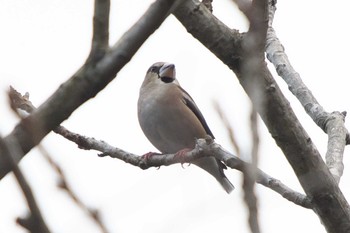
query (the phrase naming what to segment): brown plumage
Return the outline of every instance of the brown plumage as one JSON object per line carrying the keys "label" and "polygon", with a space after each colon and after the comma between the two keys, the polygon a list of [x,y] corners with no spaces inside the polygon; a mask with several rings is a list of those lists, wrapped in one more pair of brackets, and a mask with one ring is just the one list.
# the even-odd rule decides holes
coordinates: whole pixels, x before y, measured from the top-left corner
{"label": "brown plumage", "polygon": [[[179,84],[176,78],[175,67],[173,64],[159,62],[152,65],[147,72],[143,83],[140,90],[140,94],[138,102],[138,116],[140,125],[145,135],[154,146],[163,153],[176,153],[184,149],[193,149],[195,145],[195,138],[203,138],[208,134],[214,138],[203,116],[193,100],[190,96]],[[235,188],[227,178],[222,170],[226,167],[221,162],[213,157],[205,157],[192,162],[212,175],[213,175],[226,191],[228,194]]]}

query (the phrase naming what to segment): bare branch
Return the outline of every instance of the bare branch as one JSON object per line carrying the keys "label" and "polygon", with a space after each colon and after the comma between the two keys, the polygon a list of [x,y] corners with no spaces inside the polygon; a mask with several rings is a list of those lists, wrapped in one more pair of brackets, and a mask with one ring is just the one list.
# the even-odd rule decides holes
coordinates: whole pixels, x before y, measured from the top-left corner
{"label": "bare branch", "polygon": [[336,112],[332,112],[334,113],[329,114],[329,118],[327,121],[326,130],[328,137],[327,151],[325,157],[327,166],[338,184],[339,184],[341,178],[343,174],[344,169],[343,158],[346,142],[346,138],[348,134],[348,132],[344,124],[345,113]]}
{"label": "bare branch", "polygon": [[[69,185],[67,181],[66,177],[63,171],[60,167],[50,156],[48,151],[39,143],[38,148],[43,156],[48,162],[56,172],[60,178],[58,186],[67,192],[67,193],[72,199],[87,215],[91,217],[92,220],[96,223],[103,233],[107,233],[108,231],[106,227],[103,223],[100,217],[99,211],[95,209],[88,208],[73,191]],[[11,108],[18,114],[18,110],[22,110],[28,113],[32,112],[36,109],[29,99],[29,93],[27,93],[23,96],[12,87],[10,87],[9,96]],[[30,227],[33,220],[30,215],[27,219],[19,219],[18,222],[20,225]]]}
{"label": "bare branch", "polygon": [[290,62],[281,43],[276,34],[272,26],[273,19],[276,8],[273,1],[270,0],[269,19],[269,25],[267,37],[266,49],[267,57],[271,63],[275,66],[277,72],[288,85],[289,89],[296,97],[302,105],[307,113],[322,130],[328,134],[328,146],[326,154],[326,164],[338,184],[339,182],[344,170],[343,159],[343,155],[345,147],[347,135],[349,134],[344,124],[345,115],[339,112],[327,113],[318,102],[306,85],[303,82],[299,74],[295,71]]}
{"label": "bare branch", "polygon": [[[187,153],[183,156],[177,156],[174,154],[170,154],[166,155],[156,154],[148,158],[133,154],[112,146],[103,141],[100,141],[90,137],[86,137],[70,131],[63,126],[59,126],[55,130],[56,133],[77,144],[79,148],[87,150],[94,150],[102,152],[98,155],[102,157],[108,156],[119,159],[125,162],[143,169],[147,169],[153,167],[168,166],[177,163],[183,163],[190,162],[201,157],[214,155],[220,160],[224,162],[230,168],[238,170],[242,172],[246,169],[250,169],[252,165],[243,161],[237,157],[223,149],[220,145],[216,143],[210,138],[206,140],[198,138],[195,149]],[[292,190],[278,180],[268,175],[259,169],[256,169],[256,182],[275,191],[288,200],[296,204],[306,208],[311,208],[311,202],[308,197]],[[13,106],[20,109],[23,105],[26,110],[28,104],[25,104],[30,100],[23,98],[22,102],[20,93],[16,92],[17,105]],[[35,106],[32,106],[28,111],[33,111]]]}
{"label": "bare branch", "polygon": [[[161,24],[164,20],[183,0],[156,0],[149,8],[146,12],[119,40],[108,52],[103,58],[93,65],[87,63],[82,67],[67,81],[61,85],[52,96],[48,99],[34,112],[20,122],[8,136],[4,138],[5,141],[16,138],[21,148],[21,152],[15,161],[17,164],[25,154],[36,145],[52,130],[71,115],[78,107],[94,96],[106,86],[132,57],[144,42]],[[0,180],[11,170],[9,166],[3,158],[5,156],[0,156]],[[4,152],[0,146],[0,155]]]}
{"label": "bare branch", "polygon": [[[71,132],[63,127],[60,127],[55,131],[67,139],[76,143],[79,148],[89,150],[96,150],[103,153],[98,155],[102,157],[107,156],[119,159],[125,162],[141,168],[142,169],[146,169],[153,167],[168,166],[177,163],[189,163],[194,160],[206,156],[214,156],[225,163],[229,167],[243,172],[245,168],[249,168],[251,165],[243,161],[225,150],[218,144],[211,140],[208,146],[207,140],[201,139],[197,140],[196,148],[182,156],[177,156],[174,154],[165,154],[167,155],[156,154],[148,158],[147,158],[133,154],[112,146],[103,141],[100,141],[90,137],[87,137]],[[307,208],[311,208],[311,200],[304,195],[296,192],[292,190],[279,181],[258,169],[256,182],[275,191],[288,200],[296,204]]]}
{"label": "bare branch", "polygon": [[254,186],[256,177],[257,164],[259,140],[257,128],[257,114],[256,109],[263,111],[266,109],[264,96],[259,87],[262,85],[261,75],[259,68],[264,61],[264,51],[266,38],[267,24],[267,7],[268,3],[267,0],[253,0],[250,7],[245,9],[245,13],[250,23],[249,29],[242,44],[243,52],[244,56],[241,58],[245,61],[242,64],[242,71],[245,75],[248,81],[247,86],[249,92],[253,94],[253,99],[259,101],[252,107],[251,118],[252,140],[252,148],[251,155],[252,165],[244,169],[244,179],[243,183],[244,193],[244,198],[249,211],[249,216],[248,221],[252,233],[259,233],[260,231],[259,223],[258,219],[257,198],[255,194]]}
{"label": "bare branch", "polygon": [[88,60],[94,60],[94,62],[96,62],[105,55],[109,47],[109,26],[110,4],[110,0],[95,0],[94,8],[93,29],[93,33],[92,44],[90,54]]}
{"label": "bare branch", "polygon": [[22,172],[15,161],[14,158],[18,157],[20,147],[14,138],[11,140],[4,141],[0,136],[0,145],[5,151],[4,156],[10,166],[20,187],[21,188],[30,211],[27,217],[23,218],[18,218],[17,221],[21,226],[25,228],[29,231],[33,233],[49,233],[50,231],[45,222],[43,218],[34,196],[31,188]]}
{"label": "bare branch", "polygon": [[34,106],[29,99],[29,93],[27,93],[24,95],[23,96],[16,90],[11,86],[8,92],[9,101],[11,108],[14,112],[18,113],[18,109],[20,109],[27,112],[27,113],[31,113],[35,108]]}
{"label": "bare branch", "polygon": [[[275,191],[281,195],[288,200],[306,208],[311,208],[311,204],[310,199],[306,198],[305,195],[296,192],[292,190],[278,180],[269,176],[265,173],[263,171],[259,170],[256,178],[256,182]],[[231,142],[234,146],[233,146],[236,150],[239,158],[240,152],[239,146],[235,138],[233,129],[230,125],[227,118],[217,102],[214,102],[214,107],[217,111],[221,119],[229,133],[229,135]],[[245,163],[242,161],[236,165],[232,168],[239,170],[238,168],[242,168],[242,172],[244,169],[244,167],[249,167],[249,164],[244,165]],[[237,165],[242,163],[243,165]],[[255,168],[256,170],[256,165]]]}
{"label": "bare branch", "polygon": [[45,148],[45,147],[40,144],[39,143],[38,148],[39,150],[43,156],[48,162],[52,167],[59,177],[58,186],[59,187],[64,190],[68,194],[78,207],[80,207],[96,224],[100,229],[102,233],[108,233],[108,231],[101,218],[98,210],[90,208],[82,202],[82,201],[73,190],[70,186],[67,179],[65,174],[61,168],[51,157],[49,153]]}
{"label": "bare branch", "polygon": [[[242,172],[251,166],[250,164],[243,161],[225,150],[218,144],[211,140],[199,139],[197,141],[195,149],[187,153],[183,156],[176,156],[176,154],[155,154],[148,158],[140,156],[134,154],[112,146],[103,141],[100,141],[90,137],[86,137],[69,131],[63,127],[59,127],[58,133],[68,139],[76,143],[79,148],[89,150],[96,150],[103,153],[98,155],[102,157],[107,156],[119,159],[125,162],[141,168],[142,169],[147,169],[151,167],[169,166],[178,163],[190,163],[192,161],[205,156],[214,156],[225,163],[230,168],[238,170]],[[312,208],[311,200],[304,195],[296,192],[287,187],[278,180],[275,179],[258,169],[256,182],[275,191],[288,200],[298,205],[308,208]]]}
{"label": "bare branch", "polygon": [[233,127],[230,124],[227,118],[218,102],[214,101],[213,103],[214,107],[225,127],[225,129],[226,129],[231,143],[239,158],[241,151],[235,135]]}
{"label": "bare branch", "polygon": [[244,199],[248,208],[249,212],[249,216],[248,220],[250,228],[252,233],[259,233],[260,231],[259,223],[258,218],[257,197],[256,196],[254,187],[256,179],[257,168],[258,154],[259,140],[257,124],[257,114],[254,108],[252,108],[251,115],[251,122],[252,140],[251,161],[251,166],[246,166],[243,171],[244,175],[243,185],[244,195]]}
{"label": "bare branch", "polygon": [[[244,34],[240,34],[237,30],[233,30],[224,25],[221,21],[216,18],[203,6],[196,0],[187,0],[173,13],[188,31],[233,71],[250,98],[276,143],[281,149],[291,165],[301,185],[308,196],[312,197],[313,203],[313,210],[317,213],[326,229],[330,232],[346,232],[350,230],[350,208],[348,203],[340,189],[312,141],[296,116],[265,63],[260,63],[255,67],[256,71],[259,75],[260,85],[256,85],[257,89],[251,89],[249,84],[255,81],[250,79],[251,76],[245,73],[246,57],[245,51],[242,49],[247,38]],[[262,96],[258,96],[253,92],[258,90]],[[260,109],[262,99],[264,107]]]}

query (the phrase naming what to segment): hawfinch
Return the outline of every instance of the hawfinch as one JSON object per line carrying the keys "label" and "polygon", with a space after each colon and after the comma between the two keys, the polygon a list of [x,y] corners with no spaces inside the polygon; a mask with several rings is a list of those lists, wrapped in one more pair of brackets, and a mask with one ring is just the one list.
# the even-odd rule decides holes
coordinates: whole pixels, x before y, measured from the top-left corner
{"label": "hawfinch", "polygon": [[[157,62],[150,67],[142,84],[138,101],[138,117],[140,125],[145,135],[152,144],[161,152],[165,154],[171,154],[180,152],[186,150],[192,150],[195,146],[195,138],[204,138],[207,134],[214,138],[203,116],[192,98],[179,84],[176,78],[175,65],[162,62]],[[206,157],[193,161],[193,163],[211,174],[220,183],[227,193],[230,193],[234,188],[223,172],[225,165],[213,157]]]}

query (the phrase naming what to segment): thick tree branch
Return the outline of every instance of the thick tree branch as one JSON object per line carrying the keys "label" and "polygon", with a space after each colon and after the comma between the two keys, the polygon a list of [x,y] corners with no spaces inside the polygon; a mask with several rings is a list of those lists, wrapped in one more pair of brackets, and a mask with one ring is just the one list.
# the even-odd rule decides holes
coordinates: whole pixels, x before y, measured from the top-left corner
{"label": "thick tree branch", "polygon": [[[298,178],[300,183],[308,196],[312,198],[314,205],[313,209],[318,215],[322,221],[328,232],[332,232],[337,233],[350,231],[350,208],[345,198],[321,157],[315,146],[295,115],[289,104],[268,69],[265,63],[258,63],[256,68],[259,72],[260,79],[261,83],[254,86],[258,89],[251,90],[249,83],[256,81],[245,74],[243,69],[247,60],[242,49],[244,43],[245,37],[234,30],[229,29],[196,0],[189,0],[179,7],[174,13],[177,18],[192,35],[196,38],[214,54],[234,71],[242,86],[248,94],[272,136],[287,158]],[[257,97],[256,91],[260,92]]]}
{"label": "thick tree branch", "polygon": [[109,26],[110,4],[110,0],[95,0],[94,8],[93,27],[93,35],[90,54],[88,60],[96,62],[105,55],[109,47]]}
{"label": "thick tree branch", "polygon": [[269,10],[269,23],[266,47],[267,58],[275,67],[278,74],[288,85],[289,89],[297,98],[304,108],[307,113],[322,130],[328,134],[328,146],[326,156],[326,164],[338,184],[339,182],[344,170],[343,159],[343,155],[345,147],[347,134],[349,134],[344,124],[345,113],[336,112],[330,113],[326,112],[303,82],[299,74],[295,71],[290,62],[280,41],[277,37],[275,31],[272,26],[274,15],[276,8],[272,1]]}
{"label": "thick tree branch", "polygon": [[212,4],[213,0],[202,0],[202,4],[204,4],[212,14],[213,11],[213,5]]}
{"label": "thick tree branch", "polygon": [[[55,130],[56,133],[77,144],[79,148],[87,150],[95,150],[101,152],[100,157],[108,156],[122,160],[127,163],[140,167],[142,169],[146,169],[153,167],[168,166],[177,163],[189,163],[194,160],[206,156],[211,156],[215,155],[218,159],[222,161],[229,167],[243,172],[246,170],[251,170],[252,165],[243,161],[237,157],[223,149],[220,145],[214,142],[210,137],[206,140],[202,139],[197,140],[196,148],[188,153],[184,156],[177,156],[173,154],[166,155],[156,154],[150,157],[139,156],[112,146],[103,141],[100,141],[90,137],[86,137],[70,131],[63,126],[59,126]],[[307,208],[311,208],[311,200],[304,195],[296,192],[292,190],[278,180],[266,174],[255,166],[256,176],[256,182],[275,191],[288,200],[296,204]],[[11,96],[14,109],[21,109],[28,112],[32,112],[35,108],[28,98],[28,94],[23,96],[11,87]]]}
{"label": "thick tree branch", "polygon": [[[95,64],[87,63],[82,67],[67,81],[58,88],[55,93],[40,106],[32,114],[21,121],[8,136],[4,138],[5,142],[15,140],[21,147],[21,153],[15,161],[16,163],[48,134],[52,130],[71,115],[74,110],[101,91],[116,75],[120,70],[133,56],[148,37],[158,28],[174,7],[183,0],[158,0],[152,4],[146,12],[119,40],[106,54],[106,55]],[[4,177],[11,169],[9,165],[4,159],[4,149],[0,147],[0,175],[0,179]]]}

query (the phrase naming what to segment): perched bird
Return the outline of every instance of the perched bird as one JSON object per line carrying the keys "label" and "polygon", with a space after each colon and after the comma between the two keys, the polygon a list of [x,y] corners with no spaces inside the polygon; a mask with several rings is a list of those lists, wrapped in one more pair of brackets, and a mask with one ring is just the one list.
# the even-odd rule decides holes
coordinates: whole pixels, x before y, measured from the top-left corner
{"label": "perched bird", "polygon": [[[162,62],[157,62],[150,67],[147,72],[144,80],[140,89],[140,93],[138,103],[138,117],[140,125],[145,135],[154,146],[161,152],[165,154],[176,153],[186,150],[192,150],[195,146],[195,138],[204,138],[208,133],[213,139],[214,137],[207,124],[203,116],[193,100],[190,96],[179,84],[176,78],[175,65]],[[193,163],[210,173],[220,183],[227,193],[230,193],[234,188],[223,172],[225,165],[213,157],[206,157],[193,161]]]}

